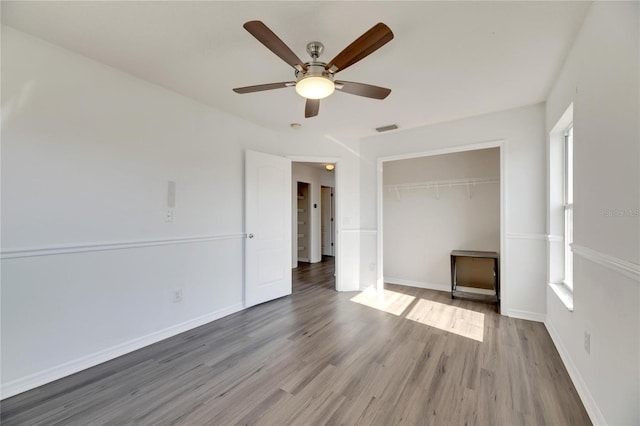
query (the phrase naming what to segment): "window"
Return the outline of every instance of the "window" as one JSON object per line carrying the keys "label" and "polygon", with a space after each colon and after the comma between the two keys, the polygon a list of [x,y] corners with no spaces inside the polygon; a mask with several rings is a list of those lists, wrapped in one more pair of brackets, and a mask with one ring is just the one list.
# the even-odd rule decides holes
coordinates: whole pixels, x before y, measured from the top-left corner
{"label": "window", "polygon": [[549,133],[548,158],[548,221],[547,225],[548,237],[548,282],[550,287],[569,311],[573,311],[573,252],[571,246],[573,242],[573,220],[574,216],[573,171],[574,164],[573,145],[574,130],[573,125],[573,104],[570,104]]}
{"label": "window", "polygon": [[564,132],[564,166],[563,170],[564,190],[563,202],[564,208],[564,283],[573,291],[573,255],[571,245],[573,242],[573,124]]}

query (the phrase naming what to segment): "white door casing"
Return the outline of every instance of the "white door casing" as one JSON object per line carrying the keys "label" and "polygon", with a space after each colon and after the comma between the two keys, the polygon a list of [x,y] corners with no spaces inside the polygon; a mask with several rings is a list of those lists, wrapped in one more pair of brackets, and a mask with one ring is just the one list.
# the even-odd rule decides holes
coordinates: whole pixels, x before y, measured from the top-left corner
{"label": "white door casing", "polygon": [[291,160],[281,157],[247,150],[245,154],[245,229],[247,237],[245,241],[245,292],[244,296],[245,308],[291,294],[291,169]]}
{"label": "white door casing", "polygon": [[333,256],[334,255],[333,246],[333,210],[333,188],[322,186],[321,191],[321,254]]}

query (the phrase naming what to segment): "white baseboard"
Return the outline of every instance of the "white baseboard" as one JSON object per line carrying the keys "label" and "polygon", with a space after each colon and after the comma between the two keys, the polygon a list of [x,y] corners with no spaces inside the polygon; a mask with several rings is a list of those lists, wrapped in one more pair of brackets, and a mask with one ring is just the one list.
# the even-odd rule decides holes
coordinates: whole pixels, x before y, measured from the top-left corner
{"label": "white baseboard", "polygon": [[[428,283],[392,277],[385,277],[384,280],[386,283],[409,286],[414,287],[427,289],[451,293],[451,284]],[[496,295],[493,290],[471,287],[457,286],[457,291],[487,295]]]}
{"label": "white baseboard", "polygon": [[392,277],[384,277],[384,282],[387,283],[407,286],[427,289],[447,292],[451,292],[451,285],[447,284],[428,283]]}
{"label": "white baseboard", "polygon": [[1,400],[43,385],[97,365],[160,341],[240,311],[244,308],[242,302],[228,307],[196,318],[158,331],[79,358],[15,380],[2,384],[0,392]]}
{"label": "white baseboard", "polygon": [[606,419],[598,407],[582,376],[562,342],[555,328],[551,323],[545,321],[545,326],[553,342],[559,353],[560,357],[563,362],[583,404],[591,420],[594,425],[607,425]]}
{"label": "white baseboard", "polygon": [[533,312],[514,309],[509,309],[506,314],[510,317],[520,319],[544,323],[546,319],[546,315],[544,314]]}

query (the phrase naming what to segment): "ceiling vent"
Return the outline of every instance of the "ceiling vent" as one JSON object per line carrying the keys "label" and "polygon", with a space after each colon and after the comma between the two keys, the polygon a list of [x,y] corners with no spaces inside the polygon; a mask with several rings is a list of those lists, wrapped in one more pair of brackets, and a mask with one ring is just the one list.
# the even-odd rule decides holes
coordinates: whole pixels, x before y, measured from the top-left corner
{"label": "ceiling vent", "polygon": [[391,124],[393,125],[382,126],[384,127],[379,127],[375,129],[378,132],[384,132],[392,130],[398,129],[398,126],[395,124]]}

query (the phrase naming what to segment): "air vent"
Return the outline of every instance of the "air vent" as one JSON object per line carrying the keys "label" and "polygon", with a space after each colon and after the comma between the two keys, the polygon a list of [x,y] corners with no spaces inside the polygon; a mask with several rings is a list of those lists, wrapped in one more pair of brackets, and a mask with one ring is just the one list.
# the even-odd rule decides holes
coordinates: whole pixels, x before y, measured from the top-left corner
{"label": "air vent", "polygon": [[379,127],[375,129],[378,132],[384,132],[392,130],[398,129],[398,126],[395,124],[391,124],[393,125],[382,126],[384,127]]}

